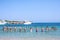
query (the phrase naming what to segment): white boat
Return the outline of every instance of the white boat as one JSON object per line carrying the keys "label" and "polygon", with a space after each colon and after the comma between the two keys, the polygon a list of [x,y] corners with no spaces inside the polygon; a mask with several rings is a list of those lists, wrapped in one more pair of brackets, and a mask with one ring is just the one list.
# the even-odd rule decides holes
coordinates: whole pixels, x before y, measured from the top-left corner
{"label": "white boat", "polygon": [[33,23],[29,21],[25,21],[24,24],[28,24],[26,25],[31,24]]}
{"label": "white boat", "polygon": [[3,21],[5,20],[0,20],[0,25],[3,25],[7,23],[8,22]]}

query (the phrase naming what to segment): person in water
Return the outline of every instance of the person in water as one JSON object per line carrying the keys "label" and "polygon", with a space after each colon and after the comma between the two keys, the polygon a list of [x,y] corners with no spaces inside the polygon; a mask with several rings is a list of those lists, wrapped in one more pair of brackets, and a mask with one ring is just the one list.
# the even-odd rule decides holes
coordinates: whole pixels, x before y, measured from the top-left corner
{"label": "person in water", "polygon": [[16,27],[14,27],[14,31],[16,32]]}
{"label": "person in water", "polygon": [[32,32],[32,28],[30,28],[30,32]]}
{"label": "person in water", "polygon": [[38,28],[36,28],[36,32],[38,32]]}
{"label": "person in water", "polygon": [[56,31],[58,29],[55,27],[51,27],[51,31],[52,30]]}
{"label": "person in water", "polygon": [[22,27],[20,27],[19,31],[22,32]]}
{"label": "person in water", "polygon": [[24,32],[26,32],[26,28],[24,28]]}
{"label": "person in water", "polygon": [[49,30],[48,26],[46,26],[46,32],[50,31]]}
{"label": "person in water", "polygon": [[8,27],[4,26],[3,29],[3,31],[7,32],[8,31]]}
{"label": "person in water", "polygon": [[10,27],[10,32],[12,32],[12,27]]}
{"label": "person in water", "polygon": [[44,32],[44,27],[41,27],[41,32]]}

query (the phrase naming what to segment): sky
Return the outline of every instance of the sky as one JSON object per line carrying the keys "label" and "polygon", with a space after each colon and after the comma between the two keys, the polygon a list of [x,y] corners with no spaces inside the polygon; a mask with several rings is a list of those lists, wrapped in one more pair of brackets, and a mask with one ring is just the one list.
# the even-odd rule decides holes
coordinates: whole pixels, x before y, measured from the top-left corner
{"label": "sky", "polygon": [[0,0],[0,19],[5,20],[20,20],[20,21],[24,20],[28,20],[34,22],[60,22],[60,0]]}

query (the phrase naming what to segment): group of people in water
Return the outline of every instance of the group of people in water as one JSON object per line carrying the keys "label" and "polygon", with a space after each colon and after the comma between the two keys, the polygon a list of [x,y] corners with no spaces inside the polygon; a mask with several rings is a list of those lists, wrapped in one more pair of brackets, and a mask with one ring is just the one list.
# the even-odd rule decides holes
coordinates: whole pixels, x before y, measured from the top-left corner
{"label": "group of people in water", "polygon": [[[51,30],[54,31],[58,29],[55,27],[51,27],[50,29],[47,25],[46,28],[42,27],[41,28],[41,32],[47,31],[45,32],[47,32]],[[5,26],[4,25],[3,30],[4,32],[8,32],[8,29],[11,33],[13,29],[11,28],[13,27],[9,27],[9,28]],[[27,30],[27,28],[24,28],[20,27],[19,30],[19,32],[22,32],[23,29],[25,33]],[[37,33],[39,31],[38,27],[36,27],[35,30]],[[14,32],[18,31],[17,30],[17,27],[14,27]],[[31,33],[33,30],[32,26],[29,30]]]}

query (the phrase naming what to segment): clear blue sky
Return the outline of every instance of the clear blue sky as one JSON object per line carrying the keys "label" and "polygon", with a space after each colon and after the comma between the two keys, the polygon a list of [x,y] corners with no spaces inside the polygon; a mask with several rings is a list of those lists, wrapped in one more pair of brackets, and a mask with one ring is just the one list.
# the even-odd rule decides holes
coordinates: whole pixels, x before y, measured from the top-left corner
{"label": "clear blue sky", "polygon": [[5,19],[10,20],[29,20],[33,22],[60,22],[60,0],[0,0],[0,19],[5,20]]}

